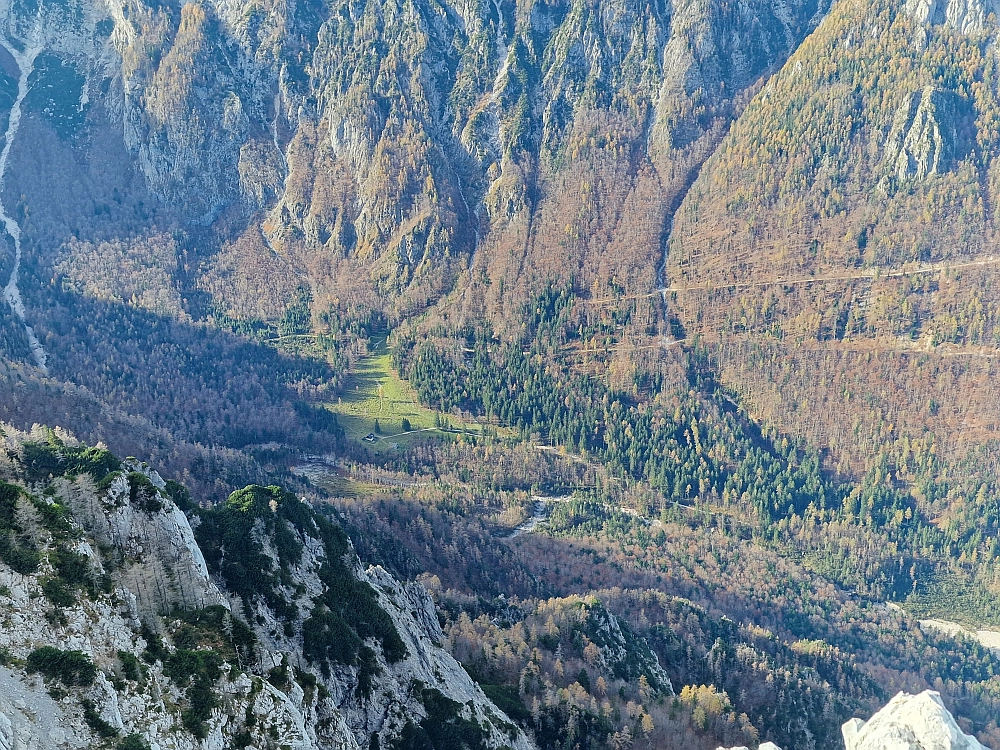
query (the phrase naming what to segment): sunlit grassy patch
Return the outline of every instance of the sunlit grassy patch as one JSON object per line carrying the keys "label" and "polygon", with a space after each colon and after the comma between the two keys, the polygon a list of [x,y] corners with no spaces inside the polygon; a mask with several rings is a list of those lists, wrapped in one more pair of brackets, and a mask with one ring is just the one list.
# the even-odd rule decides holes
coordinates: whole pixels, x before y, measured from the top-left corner
{"label": "sunlit grassy patch", "polygon": [[372,433],[379,438],[371,446],[376,450],[391,450],[431,439],[450,439],[453,429],[475,434],[482,434],[482,425],[437,412],[419,404],[415,390],[392,369],[390,353],[382,342],[372,355],[363,358],[347,378],[341,396],[329,406],[336,412],[348,438],[359,442]]}

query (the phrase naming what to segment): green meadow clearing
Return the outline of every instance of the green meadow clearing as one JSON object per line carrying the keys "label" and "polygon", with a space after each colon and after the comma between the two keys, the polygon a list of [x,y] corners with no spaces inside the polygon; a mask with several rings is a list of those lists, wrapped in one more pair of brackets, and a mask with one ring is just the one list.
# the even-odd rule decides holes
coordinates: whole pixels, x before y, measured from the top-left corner
{"label": "green meadow clearing", "polygon": [[[456,430],[477,435],[482,434],[483,425],[458,419],[453,415],[445,415],[421,405],[413,388],[399,377],[392,368],[390,351],[383,340],[375,347],[373,353],[359,361],[355,369],[348,377],[340,397],[327,405],[336,413],[348,439],[360,441],[373,432],[378,438],[371,448],[378,451],[391,450],[429,440],[452,439]],[[404,429],[403,419],[408,421],[409,430]],[[447,429],[440,429],[443,423]]]}

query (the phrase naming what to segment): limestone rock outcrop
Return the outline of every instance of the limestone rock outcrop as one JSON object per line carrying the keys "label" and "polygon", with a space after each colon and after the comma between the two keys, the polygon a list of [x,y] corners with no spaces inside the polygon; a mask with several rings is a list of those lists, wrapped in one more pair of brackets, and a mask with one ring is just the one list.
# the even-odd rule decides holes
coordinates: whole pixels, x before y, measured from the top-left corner
{"label": "limestone rock outcrop", "polygon": [[993,0],[906,0],[905,10],[919,22],[934,25],[944,25],[964,33],[974,33],[982,31],[987,25],[989,14],[998,12]]}
{"label": "limestone rock outcrop", "polygon": [[929,176],[947,171],[955,160],[963,155],[965,130],[962,126],[965,107],[963,101],[954,93],[928,86],[921,91],[914,92],[907,96],[896,112],[885,148],[883,162],[888,173],[900,180],[911,178],[922,180]]}
{"label": "limestone rock outcrop", "polygon": [[[289,492],[280,497],[294,507],[279,517],[276,504],[259,506],[247,532],[234,537],[233,518],[200,513],[170,486],[150,466],[130,458],[120,462],[104,449],[82,450],[66,433],[44,446],[31,443],[34,459],[25,459],[25,435],[8,426],[0,427],[0,446],[8,460],[0,466],[0,645],[0,750],[95,748],[100,738],[114,737],[157,750],[216,750],[238,747],[343,750],[392,746],[402,734],[425,722],[453,722],[475,732],[481,749],[535,750],[532,742],[485,694],[447,650],[431,596],[419,583],[401,583],[380,567],[363,568],[343,533]],[[325,606],[340,607],[339,597],[365,602],[353,611],[397,640],[393,654],[374,635],[357,636]],[[220,539],[258,550],[246,559],[262,570],[253,589],[233,587],[247,569],[237,554],[220,565]],[[268,573],[270,559],[285,566],[272,578]],[[42,460],[46,471],[24,468]],[[254,488],[264,497],[275,488]],[[342,650],[351,644],[360,658]],[[206,539],[202,524],[215,531]]]}
{"label": "limestone rock outcrop", "polygon": [[943,703],[938,692],[928,690],[916,695],[900,692],[889,703],[866,722],[856,718],[844,724],[842,729],[846,750],[988,750],[974,738],[963,733]]}
{"label": "limestone rock outcrop", "polygon": [[[89,476],[78,477],[72,486],[65,487],[65,495],[75,515],[92,533],[97,544],[121,552],[118,574],[124,589],[134,594],[137,616],[164,613],[176,608],[189,609],[224,604],[224,599],[215,583],[210,580],[204,558],[187,519],[179,508],[167,499],[163,491],[165,483],[158,473],[134,459],[126,459],[120,472],[110,482],[106,495],[100,496],[94,491]],[[145,476],[149,481],[151,497],[136,502],[129,479],[129,474]]]}

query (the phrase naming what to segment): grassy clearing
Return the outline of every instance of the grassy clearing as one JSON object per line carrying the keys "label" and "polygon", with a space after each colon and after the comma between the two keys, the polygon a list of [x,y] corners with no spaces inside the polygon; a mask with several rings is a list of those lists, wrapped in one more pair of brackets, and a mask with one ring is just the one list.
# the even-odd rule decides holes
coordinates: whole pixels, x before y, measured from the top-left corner
{"label": "grassy clearing", "polygon": [[354,498],[370,496],[378,493],[379,488],[374,485],[357,481],[345,476],[335,469],[331,467],[316,465],[307,465],[293,468],[293,472],[305,477],[314,485],[325,490],[333,497],[348,498]]}
{"label": "grassy clearing", "polygon": [[[380,438],[371,447],[377,451],[393,450],[429,440],[450,439],[451,434],[438,428],[443,418],[452,428],[481,435],[483,425],[473,422],[464,422],[451,415],[444,415],[420,404],[413,388],[396,374],[391,365],[391,356],[384,342],[380,342],[371,355],[361,360],[354,371],[345,380],[345,386],[339,399],[328,406],[337,413],[348,439],[359,441],[373,432]],[[409,430],[404,430],[403,419],[409,422]]]}

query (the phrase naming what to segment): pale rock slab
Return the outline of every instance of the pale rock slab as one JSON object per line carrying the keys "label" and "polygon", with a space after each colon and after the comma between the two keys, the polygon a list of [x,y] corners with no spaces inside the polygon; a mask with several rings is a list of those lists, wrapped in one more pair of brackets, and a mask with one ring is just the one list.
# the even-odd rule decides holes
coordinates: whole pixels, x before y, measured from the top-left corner
{"label": "pale rock slab", "polygon": [[935,175],[947,172],[968,153],[970,145],[968,141],[969,124],[972,113],[968,101],[954,92],[926,85],[922,90],[909,93],[900,104],[894,116],[883,153],[884,186],[887,180],[902,182],[909,180],[924,181]]}
{"label": "pale rock slab", "polygon": [[907,0],[904,6],[906,12],[919,22],[932,25],[944,25],[966,34],[977,33],[986,28],[990,14],[998,12],[994,0]]}
{"label": "pale rock slab", "polygon": [[948,710],[944,706],[938,692],[928,690],[916,695],[900,692],[889,703],[866,722],[856,718],[845,723],[842,728],[846,750],[988,750],[974,738],[963,733]]}

